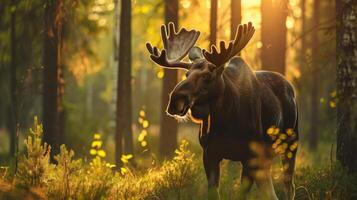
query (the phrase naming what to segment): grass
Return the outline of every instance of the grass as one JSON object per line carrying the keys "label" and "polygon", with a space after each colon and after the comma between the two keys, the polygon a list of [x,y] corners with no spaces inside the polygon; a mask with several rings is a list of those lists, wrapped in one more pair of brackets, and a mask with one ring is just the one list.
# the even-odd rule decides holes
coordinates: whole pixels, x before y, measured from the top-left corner
{"label": "grass", "polygon": [[[175,153],[175,157],[159,164],[140,166],[133,166],[129,160],[134,159],[138,160],[142,158],[133,158],[130,154],[122,157],[123,166],[119,167],[106,161],[100,136],[96,135],[92,144],[91,159],[75,159],[75,153],[62,145],[60,154],[55,157],[57,164],[50,164],[49,159],[50,146],[42,143],[42,125],[35,119],[34,125],[25,141],[25,153],[20,154],[19,166],[16,174],[9,173],[13,168],[5,167],[0,167],[0,199],[134,199],[164,200],[169,199],[206,199],[207,185],[199,153],[194,154],[192,146],[187,140],[183,140]],[[357,199],[357,176],[350,175],[337,163],[332,161],[327,165],[316,165],[312,167],[304,162],[309,154],[302,148],[301,155],[298,159],[298,165],[295,178],[295,185],[308,189],[308,194],[311,199]],[[221,166],[222,170],[220,182],[220,195],[222,199],[237,199],[240,186],[240,164],[227,161],[223,161]],[[278,196],[282,197],[283,192],[281,178],[280,164],[277,159],[273,172],[275,188]],[[259,199],[259,192],[254,185],[248,199]],[[144,162],[155,159],[147,155]],[[319,159],[327,161],[329,156]]]}

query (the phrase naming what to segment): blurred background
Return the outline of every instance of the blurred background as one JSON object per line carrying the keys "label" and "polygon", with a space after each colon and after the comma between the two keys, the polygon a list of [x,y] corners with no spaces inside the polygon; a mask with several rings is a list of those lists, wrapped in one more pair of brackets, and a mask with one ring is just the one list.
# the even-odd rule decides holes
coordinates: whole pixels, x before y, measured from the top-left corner
{"label": "blurred background", "polygon": [[[255,36],[240,54],[254,70],[266,69],[281,72],[295,86],[300,113],[300,129],[301,139],[298,166],[311,165],[312,159],[317,163],[323,163],[333,157],[334,151],[336,119],[336,72],[335,5],[333,0],[172,0],[83,0],[65,1],[1,0],[0,5],[0,163],[9,165],[17,150],[22,151],[24,138],[32,124],[35,115],[44,123],[45,141],[51,144],[55,153],[62,142],[75,151],[77,157],[87,157],[97,152],[91,152],[93,135],[100,134],[103,140],[106,159],[112,163],[119,159],[121,154],[143,155],[148,154],[163,158],[172,156],[179,141],[184,138],[190,142],[193,149],[200,154],[198,139],[198,126],[190,122],[179,123],[165,115],[168,94],[176,83],[182,79],[184,72],[161,68],[150,61],[145,45],[148,41],[162,48],[159,25],[172,21],[180,27],[199,30],[201,35],[197,45],[205,49],[221,40],[229,41],[234,35],[236,26],[241,23],[252,22],[256,29]],[[146,165],[144,161],[136,160],[140,164]]]}

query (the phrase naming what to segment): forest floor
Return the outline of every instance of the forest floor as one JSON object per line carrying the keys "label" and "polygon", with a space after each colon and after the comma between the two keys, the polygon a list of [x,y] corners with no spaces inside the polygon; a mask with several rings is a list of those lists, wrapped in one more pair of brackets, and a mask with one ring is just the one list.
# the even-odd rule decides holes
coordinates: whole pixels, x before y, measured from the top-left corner
{"label": "forest floor", "polygon": [[[91,152],[93,158],[89,159],[74,158],[74,152],[62,145],[60,154],[54,157],[58,164],[50,164],[48,146],[42,143],[42,125],[36,121],[25,142],[25,151],[19,155],[19,159],[16,176],[13,172],[15,167],[0,166],[0,199],[164,199],[207,199],[207,183],[202,166],[199,148],[196,144],[183,139],[173,158],[162,162],[157,161],[151,153],[139,155],[123,155],[121,159],[122,163],[120,167],[105,161],[105,153],[102,149],[102,142],[99,135],[94,135],[92,146],[96,152]],[[295,185],[299,189],[297,199],[349,199],[357,199],[357,176],[350,176],[330,155],[331,145],[321,145],[317,152],[326,152],[322,154],[312,153],[302,145],[299,149],[295,178]],[[240,178],[240,164],[223,160],[219,191],[221,199],[235,199],[239,198]],[[272,172],[275,189],[279,198],[283,198],[282,173],[282,167],[279,159],[276,159]],[[260,199],[258,189],[254,185],[248,199]],[[301,195],[306,189],[308,194]],[[146,163],[145,167],[140,163]]]}

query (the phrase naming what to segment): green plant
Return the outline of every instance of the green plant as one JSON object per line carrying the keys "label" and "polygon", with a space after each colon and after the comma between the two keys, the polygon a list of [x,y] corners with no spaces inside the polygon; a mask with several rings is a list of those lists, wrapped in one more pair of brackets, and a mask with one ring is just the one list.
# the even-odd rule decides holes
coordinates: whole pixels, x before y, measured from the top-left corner
{"label": "green plant", "polygon": [[24,140],[26,150],[26,154],[20,159],[18,170],[16,176],[16,182],[20,185],[26,187],[41,187],[46,185],[51,179],[49,173],[53,167],[49,162],[50,158],[50,146],[45,143],[43,145],[41,139],[43,132],[43,127],[38,121],[37,117],[34,117],[34,123],[33,128],[30,128],[29,136]]}

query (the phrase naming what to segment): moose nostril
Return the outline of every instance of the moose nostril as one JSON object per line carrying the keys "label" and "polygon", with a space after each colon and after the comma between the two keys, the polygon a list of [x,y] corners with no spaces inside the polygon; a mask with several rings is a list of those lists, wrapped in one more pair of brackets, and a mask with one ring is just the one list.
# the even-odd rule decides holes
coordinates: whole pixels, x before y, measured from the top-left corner
{"label": "moose nostril", "polygon": [[178,112],[180,113],[184,112],[185,106],[185,100],[183,99],[179,100],[178,99],[176,106]]}
{"label": "moose nostril", "polygon": [[167,110],[169,114],[175,115],[177,114],[181,115],[182,114],[186,114],[184,113],[189,105],[188,97],[185,95],[173,95],[170,102]]}

